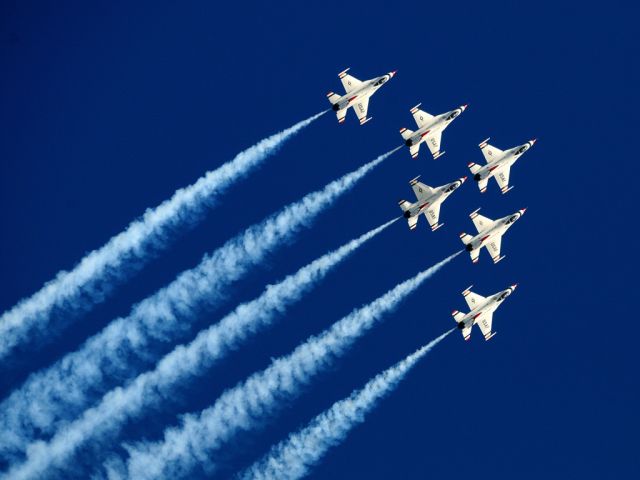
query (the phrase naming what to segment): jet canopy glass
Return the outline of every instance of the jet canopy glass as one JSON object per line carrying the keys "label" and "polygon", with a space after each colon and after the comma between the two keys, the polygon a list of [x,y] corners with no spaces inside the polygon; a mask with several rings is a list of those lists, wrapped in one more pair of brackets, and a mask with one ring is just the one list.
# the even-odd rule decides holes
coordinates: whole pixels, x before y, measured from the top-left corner
{"label": "jet canopy glass", "polygon": [[457,110],[453,112],[448,116],[446,120],[448,121],[452,120],[457,117],[460,113],[461,112]]}

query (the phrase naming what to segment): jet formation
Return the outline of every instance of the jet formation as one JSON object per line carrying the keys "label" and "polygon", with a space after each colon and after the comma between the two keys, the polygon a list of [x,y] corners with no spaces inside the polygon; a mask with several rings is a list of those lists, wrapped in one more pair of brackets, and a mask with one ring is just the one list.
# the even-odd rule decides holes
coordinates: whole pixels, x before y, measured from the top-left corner
{"label": "jet formation", "polygon": [[[416,130],[400,129],[401,136],[412,158],[417,159],[421,144],[425,143],[435,161],[445,153],[442,149],[442,136],[445,129],[467,109],[467,103],[437,116],[420,109],[420,103],[409,110],[417,126]],[[413,203],[403,199],[398,202],[411,231],[416,230],[420,216],[424,215],[432,232],[439,229],[445,224],[440,222],[440,212],[442,204],[450,195],[464,184],[466,176],[444,185],[433,187],[418,181],[419,176],[409,182],[416,198]],[[481,193],[485,193],[490,178],[494,178],[504,195],[514,187],[509,184],[511,166],[536,143],[536,138],[507,150],[502,150],[489,144],[488,138],[478,144],[487,164],[483,166],[470,162],[468,167]],[[348,74],[348,68],[338,74],[346,93],[342,96],[330,91],[327,96],[340,124],[344,122],[349,108],[353,108],[361,126],[372,119],[367,116],[370,97],[395,76],[396,70],[369,80],[362,81]],[[486,247],[495,265],[506,257],[500,253],[503,235],[526,213],[524,208],[504,217],[494,220],[479,214],[479,207],[469,215],[478,233],[474,236],[463,232],[460,237],[474,264],[478,263],[481,249]],[[470,340],[472,325],[477,324],[487,341],[496,334],[492,329],[492,315],[505,298],[515,291],[517,284],[486,298],[467,289],[463,293],[471,312],[465,314],[455,310],[453,316],[465,340]]]}

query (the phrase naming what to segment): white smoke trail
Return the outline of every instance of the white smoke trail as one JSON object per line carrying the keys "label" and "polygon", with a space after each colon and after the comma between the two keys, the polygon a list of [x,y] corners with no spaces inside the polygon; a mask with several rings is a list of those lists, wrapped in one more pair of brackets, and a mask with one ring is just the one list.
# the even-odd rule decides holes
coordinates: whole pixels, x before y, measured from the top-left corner
{"label": "white smoke trail", "polygon": [[[104,246],[89,253],[70,271],[61,271],[32,296],[24,299],[0,317],[0,361],[6,358],[19,345],[52,337],[52,328],[60,330],[77,314],[87,310],[93,305],[102,301],[113,286],[141,265],[146,257],[153,251],[165,246],[172,231],[198,220],[205,206],[210,206],[234,183],[244,178],[280,147],[283,143],[326,112],[315,115],[263,140],[237,155],[233,160],[206,174],[190,186],[177,190],[172,197],[155,208],[147,210],[141,218],[134,221],[122,232],[110,239]],[[65,312],[55,325],[50,325],[50,316],[54,308],[61,308]]]}
{"label": "white smoke trail", "polygon": [[195,465],[202,464],[210,474],[216,469],[215,461],[210,458],[211,454],[227,443],[239,432],[258,428],[266,417],[274,415],[287,400],[299,394],[303,386],[309,383],[315,375],[330,365],[335,358],[345,353],[352,344],[386,314],[393,309],[408,295],[414,291],[427,279],[462,252],[460,251],[395,287],[371,303],[354,311],[317,336],[312,336],[288,355],[275,360],[267,369],[252,375],[248,379],[222,394],[214,405],[197,414],[190,414],[183,417],[180,426],[165,430],[163,441],[155,443],[142,443],[129,448],[128,477],[137,479],[170,478],[186,476]]}
{"label": "white smoke trail", "polygon": [[398,220],[397,218],[370,231],[313,261],[277,284],[268,286],[262,294],[254,300],[240,305],[218,323],[201,332],[190,344],[178,347],[160,361],[155,369],[139,376],[124,388],[117,388],[105,395],[98,405],[84,412],[80,418],[57,432],[49,443],[40,442],[30,445],[27,463],[31,465],[29,476],[64,465],[80,446],[90,440],[93,448],[118,434],[124,424],[150,408],[154,409],[176,395],[177,388],[184,389],[182,384],[200,375],[232,350],[238,348],[247,338],[270,325],[276,317],[320,281],[335,267],[363,244]]}
{"label": "white smoke trail", "polygon": [[67,355],[47,370],[33,374],[22,387],[0,404],[0,424],[5,425],[5,433],[0,436],[0,454],[11,457],[22,450],[37,435],[47,435],[60,426],[64,421],[77,415],[107,391],[114,382],[133,377],[139,371],[133,361],[148,364],[157,358],[156,352],[187,333],[203,302],[214,302],[229,283],[239,278],[277,246],[289,239],[301,228],[309,225],[317,215],[350,189],[369,172],[401,147],[398,147],[325,186],[322,190],[310,193],[259,224],[251,227],[205,258],[195,269],[184,272],[169,285],[135,306],[128,317],[114,320],[101,332],[90,339],[77,351]]}
{"label": "white smoke trail", "polygon": [[394,366],[379,374],[368,382],[362,390],[355,391],[347,398],[334,403],[328,410],[315,417],[304,429],[292,434],[284,441],[274,446],[266,456],[237,476],[244,480],[294,480],[306,476],[314,465],[318,463],[328,450],[342,442],[353,428],[364,421],[366,416],[377,404],[380,399],[392,391],[418,361],[446,337],[455,330],[455,327],[419,349]]}

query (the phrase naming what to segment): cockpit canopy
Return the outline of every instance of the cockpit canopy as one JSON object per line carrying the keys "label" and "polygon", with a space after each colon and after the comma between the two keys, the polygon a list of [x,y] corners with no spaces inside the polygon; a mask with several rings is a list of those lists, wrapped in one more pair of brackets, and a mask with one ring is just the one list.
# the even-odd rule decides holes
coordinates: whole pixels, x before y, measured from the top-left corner
{"label": "cockpit canopy", "polygon": [[383,76],[374,83],[373,86],[378,86],[383,84],[387,81],[387,77],[385,76]]}
{"label": "cockpit canopy", "polygon": [[517,155],[521,154],[527,150],[529,148],[528,145],[523,145],[523,146],[519,148],[516,152]]}
{"label": "cockpit canopy", "polygon": [[518,217],[517,215],[514,215],[508,219],[506,223],[506,224],[510,224],[516,221]]}
{"label": "cockpit canopy", "polygon": [[457,117],[461,112],[459,110],[455,110],[445,119],[448,121],[450,121]]}
{"label": "cockpit canopy", "polygon": [[445,189],[445,193],[448,193],[454,191],[457,187],[457,185],[456,184],[452,184],[447,188]]}

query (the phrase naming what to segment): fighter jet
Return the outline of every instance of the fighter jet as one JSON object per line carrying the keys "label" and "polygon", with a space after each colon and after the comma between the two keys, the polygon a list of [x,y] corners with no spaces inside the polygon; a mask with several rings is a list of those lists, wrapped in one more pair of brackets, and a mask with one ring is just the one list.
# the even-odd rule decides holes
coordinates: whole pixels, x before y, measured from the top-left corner
{"label": "fighter jet", "polygon": [[494,221],[477,213],[480,209],[476,210],[469,215],[479,233],[475,237],[465,233],[460,233],[460,238],[465,245],[465,249],[469,252],[473,263],[477,263],[479,258],[480,251],[482,247],[486,247],[492,257],[494,264],[505,258],[505,256],[500,256],[501,239],[504,234],[525,212],[526,208],[518,211],[513,214]]}
{"label": "fighter jet", "polygon": [[500,187],[503,194],[506,193],[514,187],[509,187],[509,176],[511,167],[521,155],[535,144],[536,138],[522,145],[503,151],[488,144],[489,137],[478,145],[479,146],[488,164],[482,167],[472,162],[468,164],[482,194],[486,191],[488,180],[490,177],[494,177]]}
{"label": "fighter jet", "polygon": [[435,116],[423,111],[418,108],[421,104],[418,104],[410,110],[419,128],[415,132],[405,128],[400,129],[400,133],[405,141],[405,145],[409,147],[410,154],[414,159],[417,157],[421,142],[425,142],[432,154],[435,160],[446,152],[440,150],[442,133],[456,117],[457,117],[467,108],[466,104],[454,110]]}
{"label": "fighter jet", "polygon": [[370,80],[362,81],[346,73],[349,69],[349,67],[338,75],[341,80],[346,92],[342,97],[333,92],[328,92],[327,97],[332,105],[332,109],[336,112],[339,123],[343,123],[349,107],[353,107],[355,112],[359,119],[361,125],[372,119],[367,117],[369,98],[384,84],[396,74],[396,70]]}
{"label": "fighter jet", "polygon": [[453,317],[462,333],[467,342],[470,338],[473,324],[477,324],[484,336],[485,340],[491,339],[496,333],[492,328],[492,318],[495,311],[501,304],[503,300],[515,291],[517,284],[513,284],[508,288],[489,297],[484,297],[475,293],[470,291],[471,285],[462,293],[471,311],[465,314],[456,310],[452,312]]}
{"label": "fighter jet", "polygon": [[417,181],[419,176],[409,181],[417,198],[417,202],[411,203],[405,200],[400,200],[399,205],[408,221],[409,228],[412,230],[416,228],[419,216],[423,213],[427,219],[433,232],[444,225],[439,222],[440,206],[449,195],[463,184],[467,177],[463,177],[451,183],[441,186],[433,188]]}

